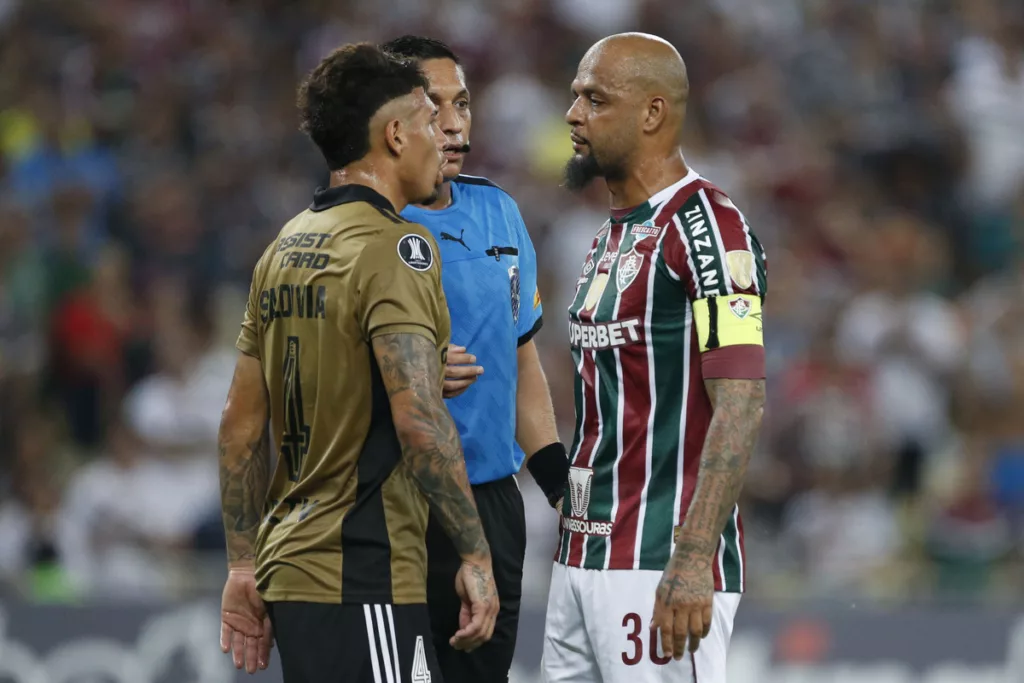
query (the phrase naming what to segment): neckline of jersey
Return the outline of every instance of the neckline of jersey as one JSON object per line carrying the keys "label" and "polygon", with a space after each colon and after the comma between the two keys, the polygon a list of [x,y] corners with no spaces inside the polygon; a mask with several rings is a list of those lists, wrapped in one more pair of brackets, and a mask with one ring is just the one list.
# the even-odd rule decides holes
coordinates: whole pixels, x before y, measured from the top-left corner
{"label": "neckline of jersey", "polygon": [[[688,172],[684,177],[654,194],[645,202],[629,209],[615,210],[610,208],[610,219],[613,224],[626,224],[636,213],[662,203],[670,198],[685,186],[701,178],[699,174],[693,168],[688,168]],[[624,215],[622,211],[628,211]]]}
{"label": "neckline of jersey", "polygon": [[313,201],[309,208],[316,212],[323,211],[343,204],[355,202],[365,202],[395,214],[394,206],[388,199],[371,187],[355,183],[351,183],[327,188],[318,187],[315,191]]}

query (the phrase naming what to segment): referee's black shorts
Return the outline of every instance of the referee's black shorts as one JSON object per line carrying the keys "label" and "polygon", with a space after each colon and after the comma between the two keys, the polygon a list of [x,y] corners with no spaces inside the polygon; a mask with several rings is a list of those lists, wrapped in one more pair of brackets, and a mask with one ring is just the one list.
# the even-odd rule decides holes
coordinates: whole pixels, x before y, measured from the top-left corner
{"label": "referee's black shorts", "polygon": [[438,661],[446,683],[503,683],[507,681],[513,658],[517,636],[526,543],[526,528],[524,504],[517,482],[512,476],[472,487],[486,537],[491,548],[494,576],[500,601],[500,608],[492,640],[470,653],[455,651],[448,643],[459,627],[458,619],[461,603],[455,590],[455,578],[461,563],[461,559],[439,521],[431,515],[427,531],[428,570],[427,597],[431,625]]}
{"label": "referee's black shorts", "polygon": [[412,683],[444,683],[431,641],[429,618],[425,605],[391,605],[327,604],[300,602],[267,603],[282,666],[284,683],[386,683],[400,680]]}

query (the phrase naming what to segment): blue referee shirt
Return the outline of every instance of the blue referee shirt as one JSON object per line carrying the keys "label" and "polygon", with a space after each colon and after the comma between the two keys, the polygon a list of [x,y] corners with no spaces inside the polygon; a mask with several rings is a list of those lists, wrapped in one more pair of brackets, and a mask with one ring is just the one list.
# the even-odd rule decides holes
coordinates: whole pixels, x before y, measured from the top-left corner
{"label": "blue referee shirt", "polygon": [[442,263],[442,282],[451,318],[451,344],[466,347],[484,368],[484,374],[463,394],[446,402],[460,435],[471,485],[505,478],[518,472],[525,456],[515,440],[517,382],[517,348],[531,339],[542,325],[542,307],[536,284],[537,272],[535,251],[515,201],[506,192],[484,178],[461,175],[452,181],[452,204],[441,210],[428,210],[409,205],[401,215],[430,229],[439,244]]}

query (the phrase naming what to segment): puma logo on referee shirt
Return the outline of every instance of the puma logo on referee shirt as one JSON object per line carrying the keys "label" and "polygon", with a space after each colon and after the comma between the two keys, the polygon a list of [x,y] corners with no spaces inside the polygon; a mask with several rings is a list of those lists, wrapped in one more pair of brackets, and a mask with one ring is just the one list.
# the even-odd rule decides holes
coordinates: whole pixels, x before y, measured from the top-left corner
{"label": "puma logo on referee shirt", "polygon": [[462,229],[458,238],[446,232],[441,231],[440,236],[442,241],[451,241],[459,243],[467,250],[471,250],[470,249],[463,240],[465,229]]}

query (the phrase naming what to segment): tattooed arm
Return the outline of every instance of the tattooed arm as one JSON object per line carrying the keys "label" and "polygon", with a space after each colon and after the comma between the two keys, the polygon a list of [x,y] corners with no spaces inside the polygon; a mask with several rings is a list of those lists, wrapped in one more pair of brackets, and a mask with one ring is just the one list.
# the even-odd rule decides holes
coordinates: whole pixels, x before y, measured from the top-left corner
{"label": "tattooed arm", "polygon": [[492,575],[491,555],[470,487],[458,433],[442,398],[442,367],[436,347],[426,337],[410,333],[381,334],[371,341],[389,398],[394,423],[406,465],[463,560],[463,566],[456,581],[466,616],[472,611],[471,621],[452,638],[452,645],[458,649],[473,649],[491,637],[498,608],[498,601]]}
{"label": "tattooed arm", "polygon": [[269,453],[269,410],[266,386],[260,361],[252,356],[240,354],[223,413],[218,437],[222,515],[227,542],[229,565],[252,565],[254,558],[254,546],[269,483],[270,468]]}
{"label": "tattooed arm", "polygon": [[679,658],[684,653],[686,636],[690,635],[690,650],[695,650],[700,638],[706,636],[710,627],[713,586],[712,566],[720,537],[739,497],[762,418],[765,392],[764,379],[710,379],[705,382],[714,410],[702,453],[695,491],[675,549],[657,591],[655,621],[661,629],[663,651]]}
{"label": "tattooed arm", "polygon": [[490,553],[469,483],[457,430],[443,402],[440,389],[442,369],[436,347],[425,337],[416,334],[399,333],[382,335],[373,339],[373,347],[389,398],[395,426],[407,466],[462,557],[489,558]]}
{"label": "tattooed arm", "polygon": [[229,571],[222,596],[222,620],[220,644],[223,652],[231,652],[236,668],[245,668],[250,673],[267,668],[272,640],[270,622],[254,578],[254,546],[269,482],[269,406],[265,382],[260,361],[254,357],[243,353],[239,357],[223,413],[218,438],[222,515],[226,535]]}

